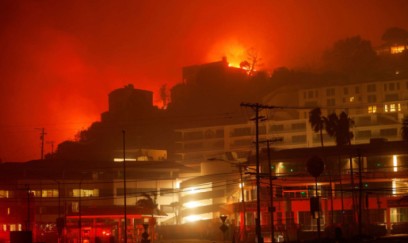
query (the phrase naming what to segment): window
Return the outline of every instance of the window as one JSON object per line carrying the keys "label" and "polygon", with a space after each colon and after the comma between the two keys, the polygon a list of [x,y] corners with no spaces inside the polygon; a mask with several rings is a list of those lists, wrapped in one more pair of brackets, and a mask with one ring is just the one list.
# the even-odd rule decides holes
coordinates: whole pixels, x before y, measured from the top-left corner
{"label": "window", "polygon": [[311,98],[313,98],[313,93],[315,93],[311,90],[309,91],[308,92],[308,96],[309,100]]}
{"label": "window", "polygon": [[401,111],[401,107],[400,103],[395,103],[391,104],[385,104],[384,107],[384,112],[398,112],[396,111],[400,112]]}
{"label": "window", "polygon": [[383,136],[396,136],[398,133],[396,128],[392,128],[388,129],[381,129],[380,131],[380,135]]}
{"label": "window", "polygon": [[77,189],[73,189],[73,197],[86,197],[99,196],[99,189],[80,189],[82,190]]}
{"label": "window", "polygon": [[375,92],[376,90],[376,85],[374,84],[370,84],[368,85],[367,86],[367,92]]}
{"label": "window", "polygon": [[58,190],[49,189],[47,190],[42,190],[42,197],[58,197]]}
{"label": "window", "polygon": [[232,136],[244,136],[251,135],[251,128],[249,127],[244,127],[240,128],[235,128],[233,131]]}
{"label": "window", "polygon": [[377,106],[373,105],[375,106],[369,106],[368,109],[368,113],[376,113],[377,111]]}
{"label": "window", "polygon": [[371,130],[365,130],[363,131],[357,131],[357,138],[370,138],[372,133],[371,134]]}
{"label": "window", "polygon": [[0,190],[0,198],[8,198],[9,196],[9,191],[5,190]]}
{"label": "window", "polygon": [[306,129],[306,123],[295,123],[291,125],[292,129],[295,130],[302,130]]}
{"label": "window", "polygon": [[305,143],[306,141],[306,135],[294,135],[296,136],[292,136],[292,142],[295,143]]}
{"label": "window", "polygon": [[79,211],[79,202],[72,202],[71,209],[73,213],[78,213]]}
{"label": "window", "polygon": [[271,125],[270,128],[271,131],[283,131],[284,129],[284,128],[283,124],[274,124],[276,125]]}
{"label": "window", "polygon": [[390,112],[395,112],[396,110],[396,105],[394,104],[390,104],[389,109],[390,107]]}
{"label": "window", "polygon": [[370,103],[375,103],[376,101],[376,95],[368,95],[367,98],[367,102]]}
{"label": "window", "polygon": [[386,94],[385,97],[385,101],[396,101],[400,98],[398,98],[398,94]]}
{"label": "window", "polygon": [[389,90],[391,91],[395,90],[395,83],[390,83],[389,86]]}
{"label": "window", "polygon": [[408,220],[408,208],[390,208],[390,220],[392,223],[407,222]]}
{"label": "window", "polygon": [[329,96],[334,96],[335,94],[335,89],[333,88],[328,88],[326,91],[326,95]]}
{"label": "window", "polygon": [[349,101],[350,103],[354,102],[354,96],[350,97],[349,96]]}
{"label": "window", "polygon": [[391,49],[391,54],[396,54],[401,53],[406,49],[404,45],[401,45],[397,46],[392,46]]}
{"label": "window", "polygon": [[309,102],[305,102],[305,106],[308,107],[316,107],[317,106],[317,102],[315,101],[307,101]]}
{"label": "window", "polygon": [[335,99],[327,99],[327,105],[330,106],[334,106],[335,104]]}
{"label": "window", "polygon": [[194,131],[196,132],[189,132],[185,133],[184,138],[186,140],[192,140],[199,139],[203,139],[203,132],[199,131]]}

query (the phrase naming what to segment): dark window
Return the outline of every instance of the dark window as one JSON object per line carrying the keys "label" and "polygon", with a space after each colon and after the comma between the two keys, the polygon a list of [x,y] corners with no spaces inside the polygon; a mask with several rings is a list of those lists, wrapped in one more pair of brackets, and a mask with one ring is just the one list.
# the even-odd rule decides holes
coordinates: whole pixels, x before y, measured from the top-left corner
{"label": "dark window", "polygon": [[397,101],[398,99],[398,94],[389,94],[385,95],[385,101]]}
{"label": "dark window", "polygon": [[295,123],[291,125],[292,129],[295,130],[302,130],[306,129],[306,123]]}
{"label": "dark window", "polygon": [[396,128],[393,128],[389,129],[381,129],[380,131],[380,135],[383,136],[396,136],[398,133]]}
{"label": "dark window", "polygon": [[305,143],[306,141],[306,136],[304,135],[294,135],[296,136],[292,136],[292,142],[295,143]]}
{"label": "dark window", "polygon": [[376,85],[374,84],[371,84],[367,85],[367,91],[370,92],[375,92],[376,90]]}
{"label": "dark window", "polygon": [[367,98],[367,102],[370,103],[375,103],[376,101],[376,95],[368,95]]}
{"label": "dark window", "polygon": [[284,129],[284,128],[283,124],[273,124],[275,125],[271,125],[270,128],[271,131],[283,131]]}

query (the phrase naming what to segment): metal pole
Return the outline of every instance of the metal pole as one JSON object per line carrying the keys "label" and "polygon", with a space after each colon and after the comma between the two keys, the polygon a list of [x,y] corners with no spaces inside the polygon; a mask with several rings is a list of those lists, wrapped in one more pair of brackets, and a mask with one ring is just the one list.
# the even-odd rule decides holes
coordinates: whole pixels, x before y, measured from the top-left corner
{"label": "metal pole", "polygon": [[255,115],[256,131],[256,178],[256,182],[257,202],[256,230],[257,238],[257,243],[263,243],[263,239],[261,234],[260,215],[261,217],[260,210],[260,168],[259,147],[259,106],[256,106],[255,109],[256,117]]}
{"label": "metal pole", "polygon": [[362,164],[360,152],[358,150],[358,155],[359,169],[358,167],[359,175],[359,200],[358,217],[358,230],[360,237],[362,234],[362,229],[363,225],[362,224],[362,209],[363,211],[362,202],[363,189],[362,174]]}
{"label": "metal pole", "polygon": [[[60,220],[61,214],[60,210],[61,208],[61,196],[60,187],[60,183],[61,182],[57,181],[58,189],[58,220]],[[61,235],[58,230],[58,242],[62,241],[61,240]]]}
{"label": "metal pole", "polygon": [[29,185],[26,185],[27,193],[27,216],[26,231],[30,231],[30,219],[31,221],[30,216],[31,212],[30,211],[30,189]]}
{"label": "metal pole", "polygon": [[79,226],[79,242],[82,243],[82,215],[81,211],[83,210],[81,210],[82,204],[81,206],[82,189],[82,179],[84,178],[81,178],[79,185],[79,215],[78,228]]}
{"label": "metal pole", "polygon": [[124,196],[124,242],[127,243],[127,205],[126,198],[127,200],[126,189],[126,155],[125,136],[125,130],[122,130],[123,138],[123,178]]}
{"label": "metal pole", "polygon": [[272,174],[271,162],[270,149],[270,142],[271,141],[267,140],[268,161],[269,173],[270,195],[270,199],[271,203],[270,207],[271,231],[271,242],[273,243],[275,242],[274,237],[274,214],[275,210],[273,200],[273,193]]}
{"label": "metal pole", "polygon": [[242,238],[245,243],[246,239],[246,211],[245,204],[244,183],[242,173],[242,164],[239,164],[239,168],[241,184],[241,191],[242,201],[241,199],[243,214],[243,223],[244,229],[241,229]]}
{"label": "metal pole", "polygon": [[317,222],[317,229],[318,239],[322,238],[320,236],[320,201],[318,195],[318,186],[317,177],[315,177],[315,194],[318,204]]}

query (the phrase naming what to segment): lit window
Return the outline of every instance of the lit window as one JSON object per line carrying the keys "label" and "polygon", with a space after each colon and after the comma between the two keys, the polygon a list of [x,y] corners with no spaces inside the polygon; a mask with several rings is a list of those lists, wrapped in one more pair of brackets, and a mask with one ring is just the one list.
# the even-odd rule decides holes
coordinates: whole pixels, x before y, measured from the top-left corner
{"label": "lit window", "polygon": [[388,112],[388,105],[384,105],[384,112]]}
{"label": "lit window", "polygon": [[58,197],[58,190],[54,190],[51,189],[47,190],[42,190],[42,197]]}
{"label": "lit window", "polygon": [[351,102],[354,102],[354,96],[353,96],[349,98],[350,103]]}
{"label": "lit window", "polygon": [[401,53],[405,50],[405,46],[401,45],[402,46],[395,46],[391,47],[391,54],[396,54]]}
{"label": "lit window", "polygon": [[368,109],[368,113],[376,113],[377,109],[378,108],[374,105],[375,106],[369,106]]}
{"label": "lit window", "polygon": [[0,190],[0,198],[8,198],[9,196],[9,191],[5,190]]}
{"label": "lit window", "polygon": [[391,104],[390,107],[390,112],[395,112],[396,110],[396,105],[395,104]]}
{"label": "lit window", "polygon": [[398,102],[397,107],[398,111],[401,111],[401,104],[399,103]]}
{"label": "lit window", "polygon": [[79,212],[79,202],[72,202],[71,207],[72,212],[77,213]]}

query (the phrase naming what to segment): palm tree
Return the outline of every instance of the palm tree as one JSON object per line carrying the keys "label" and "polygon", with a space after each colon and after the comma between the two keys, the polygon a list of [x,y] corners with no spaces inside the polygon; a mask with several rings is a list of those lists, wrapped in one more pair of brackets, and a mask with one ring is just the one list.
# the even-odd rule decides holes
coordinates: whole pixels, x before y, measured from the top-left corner
{"label": "palm tree", "polygon": [[160,210],[158,209],[158,205],[156,201],[157,197],[157,194],[152,194],[152,196],[146,193],[142,193],[142,195],[144,198],[137,200],[136,205],[136,207],[140,208],[149,213],[151,216],[150,222],[151,232],[152,238],[154,235],[154,227],[155,223],[154,216],[155,213],[158,214]]}
{"label": "palm tree", "polygon": [[343,110],[338,117],[336,113],[334,113],[330,114],[325,121],[325,129],[329,136],[334,137],[335,137],[336,145],[339,146],[351,145],[351,140],[354,136],[353,132],[349,130],[351,129],[350,128],[354,126],[354,122]]}
{"label": "palm tree", "polygon": [[402,138],[404,141],[408,141],[408,116],[404,116],[403,120],[402,121],[401,134]]}
{"label": "palm tree", "polygon": [[324,147],[323,140],[323,130],[325,127],[325,119],[322,115],[321,113],[321,109],[319,107],[312,109],[309,113],[309,122],[314,132],[318,133],[319,132],[320,134],[321,146]]}
{"label": "palm tree", "polygon": [[[351,140],[354,136],[352,131],[349,129],[354,126],[354,122],[343,110],[338,117],[336,113],[330,114],[327,118],[325,127],[327,132],[330,137],[335,137],[336,145],[340,147],[345,147],[343,146],[351,145]],[[350,173],[351,188],[351,192],[353,201],[353,207],[355,207],[354,196],[354,184],[353,169],[352,158],[350,155],[349,159]],[[343,206],[343,195],[342,184],[340,180],[340,186],[342,201],[342,208]],[[341,179],[341,173],[340,176]]]}

